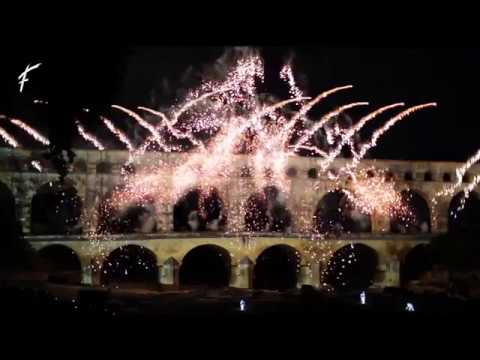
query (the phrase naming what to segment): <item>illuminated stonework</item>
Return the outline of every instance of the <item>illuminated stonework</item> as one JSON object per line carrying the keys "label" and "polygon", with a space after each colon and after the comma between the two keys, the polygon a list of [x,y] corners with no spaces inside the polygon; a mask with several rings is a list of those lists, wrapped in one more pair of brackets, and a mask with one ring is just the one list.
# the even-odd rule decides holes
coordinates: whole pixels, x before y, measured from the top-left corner
{"label": "illuminated stonework", "polygon": [[[335,185],[326,177],[317,177],[317,159],[304,157],[290,157],[286,169],[291,180],[285,201],[286,207],[292,215],[291,224],[286,232],[243,234],[245,216],[242,209],[255,189],[252,177],[245,171],[251,167],[251,159],[245,155],[238,155],[232,165],[236,176],[224,181],[217,190],[225,209],[226,223],[221,232],[174,232],[174,203],[154,203],[156,225],[153,232],[140,229],[131,234],[108,235],[102,240],[103,252],[108,254],[120,246],[132,244],[150,249],[156,256],[160,283],[171,284],[179,283],[175,272],[188,252],[199,245],[214,244],[226,249],[231,256],[232,270],[230,284],[237,287],[250,287],[252,273],[257,257],[266,249],[274,245],[285,244],[297,250],[300,255],[298,284],[320,285],[320,271],[325,264],[311,264],[306,254],[307,243],[315,223],[314,216],[320,201]],[[71,227],[70,235],[58,233],[50,234],[48,228],[42,228],[39,235],[32,217],[32,201],[37,193],[57,180],[58,176],[38,152],[20,149],[0,149],[0,180],[12,193],[15,199],[17,217],[21,222],[25,235],[37,250],[56,244],[66,245],[77,254],[83,267],[83,281],[97,283],[101,280],[89,266],[100,258],[94,247],[90,247],[85,233],[98,227],[98,221],[95,217],[100,203],[107,193],[122,182],[121,170],[128,157],[128,152],[108,150],[104,151],[75,150],[77,155],[72,170],[67,179],[78,195],[81,212],[80,223]],[[420,243],[428,242],[432,233],[446,232],[448,223],[448,210],[452,196],[440,198],[436,210],[436,218],[432,216],[432,197],[442,189],[446,180],[455,178],[455,169],[459,167],[459,163],[441,162],[374,160],[362,160],[360,168],[376,167],[388,170],[388,176],[394,179],[398,190],[411,189],[423,199],[428,206],[428,222],[414,234],[392,234],[388,216],[375,213],[371,215],[369,232],[345,234],[333,247],[337,249],[349,243],[362,243],[374,249],[379,257],[379,275],[376,282],[385,285],[398,285],[398,265],[409,250]],[[160,158],[167,162],[183,162],[183,154],[146,153],[134,171],[142,172],[142,167]],[[346,160],[337,159],[330,168],[334,169],[345,165]],[[34,161],[41,162],[43,172],[39,172],[34,165]],[[480,173],[479,166],[471,168],[472,176]]]}

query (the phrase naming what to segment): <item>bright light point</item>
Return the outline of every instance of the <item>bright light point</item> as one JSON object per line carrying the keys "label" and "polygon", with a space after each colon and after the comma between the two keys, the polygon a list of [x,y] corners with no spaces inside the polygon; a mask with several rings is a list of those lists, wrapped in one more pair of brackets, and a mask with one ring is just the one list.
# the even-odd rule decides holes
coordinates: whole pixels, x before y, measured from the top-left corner
{"label": "bright light point", "polygon": [[366,303],[366,295],[364,290],[362,293],[361,291],[360,298],[360,303],[363,305],[367,304]]}
{"label": "bright light point", "polygon": [[246,304],[245,300],[241,299],[240,302],[240,311],[242,311],[242,312],[246,310]]}

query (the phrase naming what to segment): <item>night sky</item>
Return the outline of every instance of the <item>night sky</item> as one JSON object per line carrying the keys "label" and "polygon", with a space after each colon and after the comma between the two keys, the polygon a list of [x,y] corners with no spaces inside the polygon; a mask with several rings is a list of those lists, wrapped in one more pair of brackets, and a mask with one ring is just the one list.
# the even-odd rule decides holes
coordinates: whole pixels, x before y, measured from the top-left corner
{"label": "night sky", "polygon": [[[277,76],[283,62],[292,58],[294,71],[302,88],[311,96],[335,86],[353,84],[355,89],[334,96],[316,110],[323,114],[338,105],[354,101],[370,101],[372,109],[394,102],[403,101],[410,105],[433,101],[439,102],[438,108],[421,111],[401,122],[388,133],[372,153],[370,157],[418,160],[465,160],[479,147],[477,110],[478,96],[477,85],[480,81],[480,49],[332,48],[312,46],[259,47],[266,63],[266,82],[259,90],[284,97],[288,96],[287,89]],[[128,106],[148,105],[153,93],[158,101],[168,103],[171,99],[162,92],[162,82],[166,77],[174,85],[190,65],[198,70],[216,60],[224,51],[224,47],[179,47],[143,46],[90,48],[77,46],[72,49],[11,49],[12,56],[2,58],[0,104],[0,112],[20,117],[40,128],[49,129],[50,137],[63,146],[69,146],[72,132],[71,109],[86,106],[100,113],[107,110],[109,104],[116,103]],[[44,62],[44,66],[31,73],[23,94],[19,94],[16,79],[28,63]],[[49,99],[50,104],[48,112],[30,104],[33,98]],[[387,118],[381,117],[371,125],[379,127]],[[95,119],[86,119],[86,123],[93,130],[96,123]],[[358,111],[350,114],[354,119],[366,113]],[[365,139],[372,127],[362,133]]]}

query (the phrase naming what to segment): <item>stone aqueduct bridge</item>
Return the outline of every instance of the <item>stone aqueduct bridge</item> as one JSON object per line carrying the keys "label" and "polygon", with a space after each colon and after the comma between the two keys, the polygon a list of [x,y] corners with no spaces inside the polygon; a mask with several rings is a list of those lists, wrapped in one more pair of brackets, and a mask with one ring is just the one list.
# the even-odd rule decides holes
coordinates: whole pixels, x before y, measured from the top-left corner
{"label": "stone aqueduct bridge", "polygon": [[[252,276],[258,257],[267,249],[276,245],[286,245],[296,250],[300,258],[297,285],[306,284],[320,286],[320,272],[325,263],[311,264],[306,253],[307,239],[299,235],[300,229],[308,229],[314,226],[314,216],[317,205],[326,193],[334,187],[333,183],[317,171],[318,166],[316,158],[290,157],[287,172],[291,179],[290,191],[287,191],[286,204],[293,217],[292,230],[290,234],[272,233],[254,233],[250,240],[241,233],[228,233],[229,225],[234,221],[238,224],[243,222],[243,215],[238,211],[255,191],[252,178],[247,175],[250,164],[248,156],[239,155],[231,165],[235,174],[217,189],[227,212],[226,233],[181,233],[173,231],[173,204],[155,204],[157,232],[145,234],[120,234],[107,236],[101,241],[104,253],[110,253],[122,246],[133,245],[145,248],[153,252],[158,270],[158,282],[165,284],[178,284],[178,271],[188,253],[199,246],[210,244],[224,249],[231,258],[230,286],[247,288],[252,286]],[[437,206],[438,214],[437,221],[431,217],[432,196],[448,183],[455,180],[455,169],[461,164],[450,162],[417,162],[374,160],[363,160],[360,167],[370,167],[387,168],[394,178],[399,190],[412,189],[424,199],[430,211],[428,221],[431,225],[429,231],[416,234],[394,234],[390,232],[390,219],[373,214],[371,218],[371,233],[351,234],[341,240],[330,240],[334,250],[353,243],[361,243],[375,250],[379,258],[375,283],[385,286],[394,286],[399,284],[399,268],[407,253],[417,245],[428,242],[435,233],[446,232],[448,224],[448,211],[452,198],[443,198]],[[78,258],[82,268],[82,283],[97,284],[101,282],[101,272],[92,272],[90,265],[102,262],[97,247],[91,246],[85,235],[35,234],[32,228],[32,199],[44,185],[57,180],[58,176],[49,164],[42,159],[39,151],[0,148],[0,190],[10,192],[15,200],[15,211],[22,225],[24,233],[35,249],[40,251],[54,245],[62,245],[73,251]],[[91,225],[96,222],[92,217],[101,200],[116,185],[122,182],[121,169],[129,154],[124,151],[105,151],[77,150],[72,173],[68,176],[82,201],[82,215]],[[147,153],[135,170],[140,173],[142,166],[159,158],[174,163],[183,163],[185,154],[169,154]],[[44,168],[40,173],[31,166],[33,160],[40,160]],[[340,167],[348,160],[337,159],[332,166],[333,170]],[[474,167],[471,175],[480,173],[480,168]],[[84,225],[83,234],[88,230]]]}

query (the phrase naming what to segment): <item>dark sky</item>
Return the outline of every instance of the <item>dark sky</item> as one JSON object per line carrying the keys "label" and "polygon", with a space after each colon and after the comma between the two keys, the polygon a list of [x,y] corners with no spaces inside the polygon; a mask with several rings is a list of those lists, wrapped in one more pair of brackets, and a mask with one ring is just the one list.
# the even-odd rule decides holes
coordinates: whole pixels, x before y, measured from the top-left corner
{"label": "dark sky", "polygon": [[[464,160],[479,147],[477,110],[478,94],[477,86],[480,82],[480,49],[334,48],[312,46],[260,47],[266,63],[266,81],[261,90],[286,97],[286,88],[277,76],[283,61],[293,55],[293,67],[301,82],[311,96],[332,87],[351,83],[356,87],[351,91],[336,95],[318,108],[318,112],[326,112],[337,105],[354,101],[370,101],[371,109],[402,100],[410,105],[433,101],[438,102],[439,108],[419,112],[399,124],[388,133],[371,155],[375,157],[403,159]],[[162,78],[178,79],[190,65],[199,68],[212,62],[224,52],[223,47],[114,47],[92,48],[77,46],[72,49],[37,50],[33,49],[12,49],[10,58],[2,58],[0,113],[22,116],[37,126],[50,129],[50,136],[67,145],[71,131],[70,109],[86,105],[100,112],[107,111],[110,103],[118,103],[128,106],[148,105],[152,92],[160,94]],[[16,78],[28,63],[34,63],[44,61],[43,67],[31,73],[31,82],[25,85],[26,93],[19,95]],[[51,104],[47,112],[31,106],[30,102],[34,97],[47,98]],[[378,126],[388,118],[381,118],[372,124]],[[96,121],[91,119],[85,122],[95,128]],[[355,118],[365,113],[355,112],[350,114]],[[373,128],[367,128],[364,137]]]}

